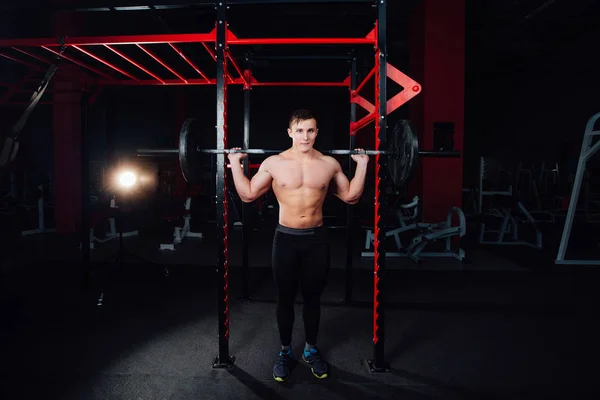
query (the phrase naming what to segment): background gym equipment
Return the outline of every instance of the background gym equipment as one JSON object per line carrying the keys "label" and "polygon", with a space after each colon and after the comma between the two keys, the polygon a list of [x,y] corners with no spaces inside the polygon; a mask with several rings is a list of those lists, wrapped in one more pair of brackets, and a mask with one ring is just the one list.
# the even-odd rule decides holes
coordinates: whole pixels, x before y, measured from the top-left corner
{"label": "background gym equipment", "polygon": [[48,206],[44,200],[44,185],[40,184],[35,192],[37,199],[37,211],[38,227],[34,229],[26,230],[22,231],[21,234],[23,236],[37,234],[51,233],[56,231],[52,228],[46,228],[45,208]]}
{"label": "background gym equipment", "polygon": [[[466,218],[462,210],[457,207],[453,207],[449,210],[445,221],[437,223],[417,222],[419,199],[416,195],[412,202],[407,204],[401,204],[396,214],[401,227],[384,232],[386,237],[393,237],[397,248],[396,252],[386,251],[386,257],[407,257],[416,263],[420,263],[422,258],[430,257],[445,258],[453,258],[459,261],[464,261],[466,257],[465,251],[460,246],[460,239],[466,235]],[[366,229],[365,250],[370,250],[374,240],[372,229]],[[444,242],[443,250],[423,252],[426,246],[435,242]],[[412,231],[416,232],[407,247],[403,244],[400,235]],[[374,253],[370,251],[362,251],[361,257],[374,258]],[[456,237],[459,243],[453,247],[453,241]],[[453,218],[456,214],[457,225],[453,225]]]}
{"label": "background gym equipment", "polygon": [[600,117],[600,113],[597,113],[588,120],[584,134],[576,173],[570,198],[568,210],[557,256],[555,260],[555,264],[596,265],[600,265],[600,260],[596,259],[582,260],[569,260],[565,259],[566,252],[571,233],[574,218],[578,202],[585,170],[589,160],[600,148],[600,141],[594,142],[594,136],[600,135],[600,130],[594,130],[596,124]]}
{"label": "background gym equipment", "polygon": [[[479,232],[478,243],[486,245],[519,245],[531,247],[537,249],[542,249],[543,237],[535,219],[520,199],[519,182],[519,177],[522,162],[506,161],[503,166],[498,160],[490,160],[480,157],[480,167],[478,197]],[[520,227],[526,227],[528,232],[529,240],[524,239],[528,235],[522,235]],[[488,187],[493,182],[494,186]]]}
{"label": "background gym equipment", "polygon": [[[9,164],[14,162],[19,149],[19,138],[30,116],[48,87],[59,68],[57,63],[51,63],[37,89],[34,91],[29,100],[26,108],[19,119],[15,122],[10,131],[3,140],[0,152],[0,184],[7,168]],[[59,56],[63,54],[65,47],[61,40],[61,46]],[[55,59],[58,62],[59,58]]]}
{"label": "background gym equipment", "polygon": [[203,234],[200,232],[193,232],[191,229],[191,206],[192,198],[188,196],[184,202],[184,208],[185,210],[182,216],[183,220],[183,227],[177,226],[174,227],[173,241],[170,243],[161,243],[159,247],[160,250],[167,250],[174,251],[176,245],[181,244],[186,237],[203,239]]}
{"label": "background gym equipment", "polygon": [[[446,157],[455,158],[461,155],[459,151],[420,151],[418,139],[408,120],[399,120],[395,126],[388,138],[388,150],[365,150],[361,151],[353,150],[321,150],[324,154],[335,155],[350,155],[355,154],[382,155],[388,157],[387,165],[390,177],[396,186],[404,186],[411,176],[416,166],[419,157]],[[238,153],[266,155],[280,153],[285,150],[263,149],[242,149],[238,150],[222,149],[209,149],[201,148],[198,144],[201,137],[206,136],[195,119],[187,119],[183,125],[180,134],[179,149],[137,149],[137,156],[154,156],[178,154],[182,172],[186,180],[191,183],[197,183],[200,179],[200,158],[197,153],[219,154]]]}

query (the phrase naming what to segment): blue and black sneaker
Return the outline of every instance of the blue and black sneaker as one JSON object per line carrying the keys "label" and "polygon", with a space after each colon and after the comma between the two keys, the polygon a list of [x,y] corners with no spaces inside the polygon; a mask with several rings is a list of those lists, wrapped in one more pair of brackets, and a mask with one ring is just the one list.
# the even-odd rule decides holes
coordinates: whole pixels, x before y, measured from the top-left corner
{"label": "blue and black sneaker", "polygon": [[328,377],[328,368],[327,364],[323,359],[320,352],[317,347],[312,347],[308,351],[304,350],[302,357],[304,361],[310,365],[313,375],[319,379],[323,379]]}
{"label": "blue and black sneaker", "polygon": [[292,363],[294,362],[294,358],[291,349],[289,350],[284,350],[280,351],[279,356],[277,363],[273,366],[273,376],[276,381],[280,382],[284,382],[288,380],[291,374],[290,368]]}

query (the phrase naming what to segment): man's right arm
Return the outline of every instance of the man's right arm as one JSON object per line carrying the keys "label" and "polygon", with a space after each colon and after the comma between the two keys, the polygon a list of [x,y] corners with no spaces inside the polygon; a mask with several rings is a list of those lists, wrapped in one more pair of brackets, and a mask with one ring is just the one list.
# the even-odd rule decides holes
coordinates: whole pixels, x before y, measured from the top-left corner
{"label": "man's right arm", "polygon": [[265,160],[264,160],[259,169],[250,181],[244,174],[242,163],[231,163],[231,169],[235,187],[238,194],[243,202],[250,203],[258,198],[268,191],[271,186],[272,177],[269,171],[269,166],[272,162],[271,156]]}

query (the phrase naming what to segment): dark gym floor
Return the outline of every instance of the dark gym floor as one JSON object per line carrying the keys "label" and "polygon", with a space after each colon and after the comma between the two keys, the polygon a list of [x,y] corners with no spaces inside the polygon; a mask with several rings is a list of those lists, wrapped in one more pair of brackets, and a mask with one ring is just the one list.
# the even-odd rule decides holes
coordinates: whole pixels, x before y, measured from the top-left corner
{"label": "dark gym floor", "polygon": [[[98,263],[91,289],[82,294],[75,242],[51,234],[24,238],[2,274],[0,348],[0,399],[18,399],[290,399],[486,399],[581,398],[593,394],[578,363],[593,354],[582,333],[577,331],[592,313],[596,275],[592,269],[558,268],[533,250],[514,247],[470,248],[468,264],[445,260],[428,260],[418,266],[405,259],[389,259],[385,282],[388,304],[385,326],[385,357],[392,369],[388,374],[371,374],[363,361],[373,357],[372,330],[372,260],[359,258],[362,239],[358,236],[353,285],[354,306],[344,306],[344,231],[332,231],[334,266],[324,299],[319,345],[331,366],[331,377],[318,381],[303,364],[298,365],[288,383],[274,382],[270,372],[279,347],[275,321],[274,287],[269,270],[270,229],[253,234],[250,279],[251,302],[240,303],[240,231],[230,231],[230,354],[237,358],[231,371],[211,368],[218,351],[218,328],[214,234],[203,227],[204,240],[187,240],[173,252],[158,252],[158,240],[143,236],[125,239],[127,249],[157,263],[130,262],[123,271]],[[93,249],[93,258],[99,261],[116,249],[116,240]],[[303,342],[299,302],[293,348],[298,355]],[[162,265],[169,267],[169,276],[163,276]],[[103,293],[102,306],[97,305],[98,294]]]}

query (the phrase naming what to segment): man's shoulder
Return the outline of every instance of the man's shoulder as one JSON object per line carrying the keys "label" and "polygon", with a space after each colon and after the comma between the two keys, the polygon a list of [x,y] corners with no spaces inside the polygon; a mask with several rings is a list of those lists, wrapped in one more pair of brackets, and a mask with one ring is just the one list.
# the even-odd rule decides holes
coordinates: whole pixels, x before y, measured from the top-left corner
{"label": "man's shoulder", "polygon": [[265,162],[274,163],[280,161],[282,158],[281,154],[274,154],[269,156],[262,162],[265,163]]}
{"label": "man's shoulder", "polygon": [[278,163],[281,161],[281,158],[279,154],[269,155],[265,160],[262,161],[261,166],[268,168],[269,168]]}
{"label": "man's shoulder", "polygon": [[320,159],[321,160],[335,167],[341,166],[340,165],[337,159],[331,156],[327,155],[321,154]]}

